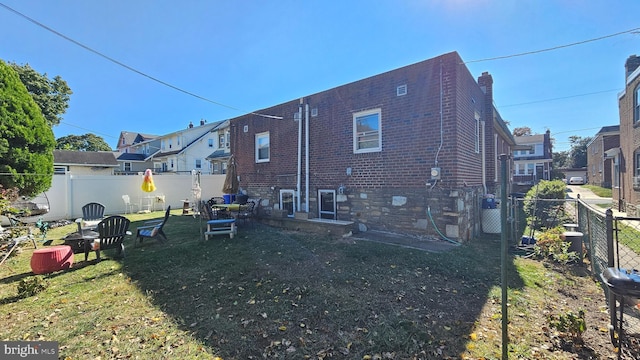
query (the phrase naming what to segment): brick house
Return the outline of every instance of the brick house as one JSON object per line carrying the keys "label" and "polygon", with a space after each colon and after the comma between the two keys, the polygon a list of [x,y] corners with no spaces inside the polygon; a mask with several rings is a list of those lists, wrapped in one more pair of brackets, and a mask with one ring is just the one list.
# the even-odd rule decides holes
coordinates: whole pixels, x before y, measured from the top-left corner
{"label": "brick house", "polygon": [[476,81],[455,51],[427,60],[235,118],[231,120],[232,153],[236,157],[240,186],[252,198],[263,198],[263,210],[292,217],[299,211],[307,213],[307,217],[354,222],[356,230],[363,231],[370,229],[424,235],[444,234],[451,239],[468,240],[480,232],[480,202],[485,193],[498,193],[500,166],[498,154],[510,154],[515,142],[493,104],[492,76],[485,72]]}
{"label": "brick house", "polygon": [[620,123],[620,152],[616,154],[616,150],[608,152],[613,156],[613,199],[618,202],[619,209],[626,211],[631,216],[640,216],[640,208],[640,57],[633,55],[625,61],[625,89],[618,95]]}
{"label": "brick house", "polygon": [[587,145],[587,178],[585,179],[589,184],[611,189],[612,183],[613,156],[607,156],[607,151],[619,149],[620,143],[620,128],[618,124],[601,128],[599,131]]}

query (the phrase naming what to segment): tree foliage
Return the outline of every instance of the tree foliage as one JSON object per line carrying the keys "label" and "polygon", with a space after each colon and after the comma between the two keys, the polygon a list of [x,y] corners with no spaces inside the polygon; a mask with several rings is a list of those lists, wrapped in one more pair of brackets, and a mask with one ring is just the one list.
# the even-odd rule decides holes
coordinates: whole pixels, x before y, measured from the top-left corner
{"label": "tree foliage", "polygon": [[593,139],[590,137],[583,138],[575,135],[568,138],[571,144],[571,148],[569,152],[570,163],[570,167],[577,168],[587,167],[587,144]]}
{"label": "tree foliage", "polygon": [[525,126],[526,127],[520,127],[514,128],[513,133],[514,136],[528,136],[532,134],[532,132],[530,128]]}
{"label": "tree foliage", "polygon": [[111,147],[104,141],[105,140],[101,137],[90,133],[83,135],[70,135],[59,138],[56,141],[56,149],[65,150],[88,151],[112,151]]}
{"label": "tree foliage", "polygon": [[540,230],[544,228],[549,229],[567,221],[567,215],[564,207],[564,203],[566,195],[566,184],[560,180],[541,180],[538,184],[531,188],[526,194],[523,208],[527,215],[528,225],[535,230]]}
{"label": "tree foliage", "polygon": [[553,152],[552,156],[553,160],[553,168],[555,169],[571,167],[573,165],[572,164],[569,157],[569,152],[567,151],[559,151],[557,152]]}
{"label": "tree foliage", "polygon": [[0,184],[4,189],[17,188],[21,196],[33,196],[50,188],[53,174],[53,150],[55,146],[55,139],[51,128],[47,122],[38,106],[21,81],[17,73],[8,65],[0,59],[0,174]]}
{"label": "tree foliage", "polygon": [[42,74],[37,72],[27,64],[23,65],[19,65],[14,63],[8,63],[18,74],[21,81],[40,109],[47,122],[50,127],[58,125],[62,121],[62,116],[66,111],[70,97],[72,92],[67,83],[60,76],[56,76],[52,79],[48,78],[46,73]]}

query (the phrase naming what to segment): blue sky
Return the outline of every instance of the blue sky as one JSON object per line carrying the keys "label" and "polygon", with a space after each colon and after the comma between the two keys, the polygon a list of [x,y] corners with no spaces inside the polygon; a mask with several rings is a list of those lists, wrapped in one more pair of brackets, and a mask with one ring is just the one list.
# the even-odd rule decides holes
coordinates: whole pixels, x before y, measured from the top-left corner
{"label": "blue sky", "polygon": [[602,126],[619,124],[617,96],[624,87],[624,63],[629,55],[640,54],[640,31],[535,54],[488,61],[473,61],[547,49],[640,28],[640,1],[630,0],[503,0],[334,0],[315,1],[121,0],[99,1],[73,0],[0,0],[3,4],[84,45],[145,74],[210,100],[205,101],[172,89],[95,54],[47,30],[0,6],[0,60],[29,64],[39,72],[64,78],[74,92],[62,124],[54,128],[55,137],[93,132],[114,147],[121,130],[165,135],[184,128],[191,122],[223,120],[328,89],[453,51],[458,51],[475,78],[487,70],[494,78],[494,102],[503,118],[510,122],[510,128],[529,126],[535,134],[550,130],[556,141],[556,151],[569,149],[568,136],[592,137]]}

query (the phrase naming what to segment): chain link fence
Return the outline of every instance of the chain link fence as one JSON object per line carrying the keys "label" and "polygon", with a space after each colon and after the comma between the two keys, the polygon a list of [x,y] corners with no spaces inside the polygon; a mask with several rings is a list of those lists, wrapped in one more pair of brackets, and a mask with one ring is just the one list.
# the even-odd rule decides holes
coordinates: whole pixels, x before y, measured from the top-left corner
{"label": "chain link fence", "polygon": [[571,199],[527,199],[522,197],[512,196],[509,201],[508,210],[510,226],[510,239],[514,239],[517,245],[534,245],[536,235],[548,229],[566,225],[570,228],[574,228],[578,226],[576,222],[578,218],[578,213],[577,200]]}
{"label": "chain link fence", "polygon": [[[610,210],[605,217],[605,224],[607,236],[607,258],[606,267],[602,265],[603,271],[607,271],[606,275],[603,274],[603,287],[608,293],[608,302],[611,321],[611,337],[614,345],[625,349],[636,358],[640,358],[640,271],[640,218],[624,217],[613,217]],[[612,273],[610,269],[616,269],[623,279],[632,279],[618,284],[613,283],[605,278]],[[597,275],[601,273],[594,266]]]}
{"label": "chain link fence", "polygon": [[[514,196],[509,199],[508,210],[509,218],[507,222],[509,235],[515,246],[535,246],[536,237],[542,234],[545,230],[560,226],[565,227],[565,234],[575,234],[579,240],[577,248],[572,246],[571,251],[575,250],[582,253],[584,262],[588,265],[595,280],[602,283],[603,292],[607,296],[611,321],[610,332],[612,341],[615,346],[621,346],[625,352],[630,353],[636,358],[640,358],[640,300],[626,293],[622,295],[613,293],[600,277],[609,268],[623,269],[626,273],[634,275],[640,280],[640,218],[613,216],[612,210],[606,210],[592,206],[579,199],[528,199]],[[640,281],[636,287],[640,293]]]}
{"label": "chain link fence", "polygon": [[607,296],[611,326],[610,325],[611,342],[636,358],[640,357],[640,301],[634,296],[629,296],[625,289],[622,289],[623,295],[616,289],[617,294],[604,282],[601,276],[608,269],[623,269],[623,273],[640,275],[637,272],[640,267],[640,218],[614,216],[611,210],[602,211],[594,208],[582,201],[578,201],[578,222],[580,226],[580,231],[584,233],[583,242],[586,251],[586,255],[595,279],[601,282],[603,290]]}

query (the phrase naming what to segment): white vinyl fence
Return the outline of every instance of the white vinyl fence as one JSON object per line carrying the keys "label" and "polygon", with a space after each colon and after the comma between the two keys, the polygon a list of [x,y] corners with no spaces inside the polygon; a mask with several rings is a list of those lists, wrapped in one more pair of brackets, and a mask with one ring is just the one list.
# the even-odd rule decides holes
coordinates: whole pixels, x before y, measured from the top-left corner
{"label": "white vinyl fence", "polygon": [[[41,218],[45,221],[53,221],[63,219],[74,219],[82,216],[82,206],[90,202],[97,202],[105,205],[105,215],[121,214],[125,213],[125,204],[121,195],[129,195],[131,202],[138,208],[147,201],[155,210],[162,210],[162,204],[155,201],[157,196],[164,195],[165,205],[174,208],[183,208],[184,200],[188,200],[192,206],[195,202],[193,188],[197,181],[194,175],[153,175],[153,181],[156,187],[156,191],[148,193],[142,191],[143,175],[130,176],[94,175],[75,175],[68,173],[54,175],[51,188],[44,193],[31,200],[38,204],[47,204],[50,208],[46,214],[23,219],[27,222],[34,222]],[[222,196],[222,191],[225,175],[199,175],[201,192],[201,199],[207,200],[215,196]]]}

